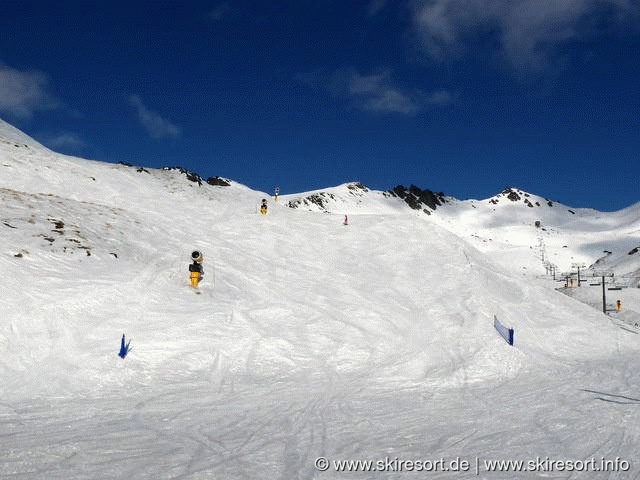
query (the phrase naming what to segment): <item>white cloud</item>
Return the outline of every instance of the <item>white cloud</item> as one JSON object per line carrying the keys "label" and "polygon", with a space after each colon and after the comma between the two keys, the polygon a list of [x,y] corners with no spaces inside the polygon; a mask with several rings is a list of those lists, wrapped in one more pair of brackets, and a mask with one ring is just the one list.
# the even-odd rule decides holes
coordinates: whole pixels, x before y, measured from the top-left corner
{"label": "white cloud", "polygon": [[494,49],[518,69],[543,69],[552,63],[559,47],[570,41],[585,40],[598,33],[595,19],[617,22],[624,18],[638,18],[640,6],[632,0],[428,0],[414,2],[413,11],[414,26],[425,50],[431,58],[442,60],[460,56],[477,47],[483,39],[491,38],[494,43]]}
{"label": "white cloud", "polygon": [[0,111],[21,118],[30,118],[37,111],[58,108],[60,104],[48,91],[48,86],[49,82],[48,78],[44,73],[36,71],[21,71],[12,68],[0,63]]}
{"label": "white cloud", "polygon": [[428,94],[419,89],[411,89],[400,86],[395,82],[391,70],[385,70],[367,75],[362,75],[354,68],[339,69],[331,73],[323,70],[297,76],[298,80],[316,89],[324,89],[331,93],[334,97],[348,99],[353,107],[365,111],[385,113],[415,114],[428,106],[445,106],[453,101],[453,96],[444,90],[432,92]]}
{"label": "white cloud", "polygon": [[131,95],[129,98],[129,103],[136,109],[140,122],[152,138],[159,139],[168,137],[173,138],[179,137],[181,133],[181,128],[175,125],[158,114],[149,110],[144,104],[138,95]]}

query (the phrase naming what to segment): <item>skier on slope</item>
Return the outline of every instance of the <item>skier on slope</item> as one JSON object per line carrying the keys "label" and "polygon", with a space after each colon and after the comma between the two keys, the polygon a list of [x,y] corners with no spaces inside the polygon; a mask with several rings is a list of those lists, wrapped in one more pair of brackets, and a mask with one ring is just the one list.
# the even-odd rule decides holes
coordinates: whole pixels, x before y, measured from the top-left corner
{"label": "skier on slope", "polygon": [[346,214],[345,214],[344,218],[343,225],[348,225],[348,218]]}
{"label": "skier on slope", "polygon": [[262,202],[260,210],[263,216],[267,214],[267,201],[266,199],[262,199]]}
{"label": "skier on slope", "polygon": [[196,250],[192,252],[191,256],[192,262],[189,266],[190,277],[191,281],[191,285],[193,288],[197,288],[201,279],[204,274],[203,267],[203,258],[202,253]]}

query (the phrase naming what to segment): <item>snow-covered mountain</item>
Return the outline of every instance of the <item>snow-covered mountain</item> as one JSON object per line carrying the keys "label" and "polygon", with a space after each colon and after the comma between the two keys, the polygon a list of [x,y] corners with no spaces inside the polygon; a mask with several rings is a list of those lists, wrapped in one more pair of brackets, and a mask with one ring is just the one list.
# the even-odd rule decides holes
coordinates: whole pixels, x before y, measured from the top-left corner
{"label": "snow-covered mountain", "polygon": [[[560,461],[625,460],[631,468],[601,475],[605,478],[633,478],[638,469],[638,336],[632,322],[640,308],[640,288],[614,292],[624,299],[626,330],[590,304],[590,300],[562,295],[544,266],[551,262],[566,270],[578,261],[637,279],[640,203],[612,214],[572,208],[512,188],[488,200],[460,200],[414,187],[374,191],[359,183],[271,199],[266,217],[257,213],[261,199],[269,196],[229,180],[204,181],[191,172],[102,163],[56,154],[0,120],[0,381],[0,473],[3,478],[177,478],[274,479],[346,478],[334,461],[395,459],[406,461],[469,460],[471,467],[456,476],[513,478],[513,472],[487,474],[486,460],[535,460],[536,456]],[[206,274],[198,295],[188,286],[187,264],[194,249],[204,252]],[[494,318],[515,329],[515,347],[509,346],[494,328]],[[417,473],[379,468],[365,478],[404,478]],[[132,341],[132,351],[122,360],[118,355],[122,334]],[[440,469],[435,478],[452,475]]]}
{"label": "snow-covered mountain", "polygon": [[282,197],[290,208],[300,208],[312,211],[319,211],[327,213],[338,213],[346,211],[361,214],[372,214],[406,212],[408,207],[428,215],[439,206],[444,204],[447,200],[442,193],[435,193],[428,190],[423,190],[413,185],[409,188],[399,185],[388,191],[380,191],[372,190],[359,182],[352,182],[337,187],[294,195],[286,195]]}
{"label": "snow-covered mountain", "polygon": [[387,191],[374,191],[360,183],[354,182],[335,187],[299,194],[282,196],[285,204],[292,208],[336,214],[396,214],[433,215],[432,221],[467,239],[477,248],[487,253],[494,253],[494,259],[510,269],[527,269],[535,273],[546,273],[548,263],[557,266],[558,272],[571,271],[572,265],[585,263],[592,273],[598,273],[606,265],[607,271],[625,279],[626,284],[637,286],[640,279],[640,202],[618,212],[600,212],[590,209],[575,208],[511,187],[491,198],[483,200],[460,200],[414,186],[407,188],[401,185]]}

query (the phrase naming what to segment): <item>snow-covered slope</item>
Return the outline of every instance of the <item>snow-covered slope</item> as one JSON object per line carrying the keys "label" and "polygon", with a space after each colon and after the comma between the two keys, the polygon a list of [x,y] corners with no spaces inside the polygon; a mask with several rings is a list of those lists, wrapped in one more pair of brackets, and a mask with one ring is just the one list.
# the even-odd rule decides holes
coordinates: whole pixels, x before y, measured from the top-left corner
{"label": "snow-covered slope", "polygon": [[[179,170],[157,170],[100,163],[54,154],[6,124],[0,124],[0,398],[0,475],[9,478],[345,478],[333,467],[320,472],[315,459],[342,460],[492,458],[557,455],[558,460],[614,455],[634,461],[638,415],[636,398],[638,334],[619,328],[596,309],[554,291],[553,284],[521,269],[537,258],[527,243],[542,230],[527,223],[535,217],[498,211],[499,205],[449,200],[435,210],[413,209],[400,197],[347,184],[324,193],[321,213],[288,206],[320,191],[271,201],[267,217],[256,213],[263,194],[233,182],[227,187],[195,183]],[[568,225],[563,214],[539,215],[549,237],[561,228],[594,235],[593,242],[620,237],[617,232],[637,209],[597,222],[592,213],[575,211],[585,223]],[[205,253],[205,278],[198,296],[187,284],[187,265],[193,248]],[[516,330],[516,348],[508,346],[493,328],[494,315]],[[123,332],[134,348],[124,361],[117,356]],[[520,241],[487,240],[509,230],[522,236]],[[397,478],[388,472],[371,472],[367,478]],[[510,244],[511,265],[498,252]],[[615,408],[620,397],[634,405]],[[342,226],[343,214],[349,214],[350,225]]]}

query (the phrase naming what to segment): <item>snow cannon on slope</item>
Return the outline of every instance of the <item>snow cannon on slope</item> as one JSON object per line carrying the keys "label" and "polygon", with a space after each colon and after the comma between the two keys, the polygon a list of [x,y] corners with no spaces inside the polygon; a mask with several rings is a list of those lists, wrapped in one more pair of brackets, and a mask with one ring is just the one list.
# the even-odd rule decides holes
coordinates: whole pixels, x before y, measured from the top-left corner
{"label": "snow cannon on slope", "polygon": [[191,255],[192,262],[189,266],[190,277],[191,281],[191,285],[193,288],[197,288],[202,277],[204,273],[203,270],[203,256],[200,251],[194,250]]}

